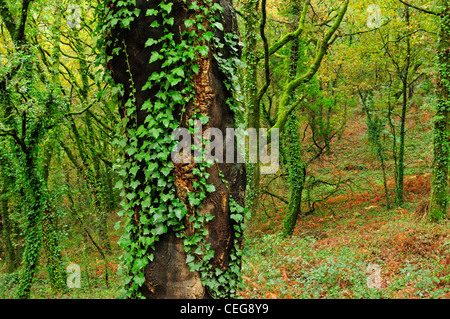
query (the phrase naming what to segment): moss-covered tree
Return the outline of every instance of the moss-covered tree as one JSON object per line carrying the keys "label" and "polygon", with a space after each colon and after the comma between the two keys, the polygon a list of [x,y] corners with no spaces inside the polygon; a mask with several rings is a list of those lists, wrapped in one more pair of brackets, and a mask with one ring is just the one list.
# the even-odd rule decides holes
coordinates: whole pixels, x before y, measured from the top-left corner
{"label": "moss-covered tree", "polygon": [[438,99],[436,109],[434,128],[434,155],[433,166],[432,189],[429,210],[429,217],[433,220],[440,220],[449,216],[449,199],[448,176],[450,149],[450,104],[449,100],[450,80],[450,8],[448,0],[443,0],[439,2],[441,7],[440,20],[440,30],[439,35],[437,63],[438,78],[437,95]]}

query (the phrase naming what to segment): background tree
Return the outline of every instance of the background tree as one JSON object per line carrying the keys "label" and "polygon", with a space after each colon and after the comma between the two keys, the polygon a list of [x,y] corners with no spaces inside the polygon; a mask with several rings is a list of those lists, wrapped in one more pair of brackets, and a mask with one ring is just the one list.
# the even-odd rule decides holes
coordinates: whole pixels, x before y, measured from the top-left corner
{"label": "background tree", "polygon": [[439,3],[440,15],[440,20],[439,24],[440,28],[438,44],[438,54],[437,65],[438,77],[437,95],[438,99],[436,109],[434,132],[434,152],[433,169],[432,190],[430,202],[430,219],[435,220],[440,220],[449,216],[449,200],[448,173],[450,150],[450,135],[449,131],[450,115],[450,108],[448,99],[449,85],[449,78],[448,73],[450,69],[449,51],[450,43],[450,9],[448,1],[442,1]]}

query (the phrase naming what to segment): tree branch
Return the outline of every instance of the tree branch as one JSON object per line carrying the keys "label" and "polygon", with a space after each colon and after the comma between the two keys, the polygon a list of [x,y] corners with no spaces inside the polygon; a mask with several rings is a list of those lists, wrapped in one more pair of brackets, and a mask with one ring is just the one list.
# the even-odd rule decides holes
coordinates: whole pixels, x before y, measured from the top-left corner
{"label": "tree branch", "polygon": [[293,107],[288,108],[289,101],[293,92],[301,85],[310,81],[317,72],[326,53],[330,44],[329,42],[332,37],[340,25],[348,8],[349,0],[345,0],[343,7],[339,11],[337,19],[333,25],[326,33],[324,37],[318,46],[315,59],[314,61],[307,71],[302,75],[289,82],[283,93],[279,106],[277,123],[269,130],[267,135],[269,142],[271,137],[271,130],[275,128],[281,130],[283,129],[289,115],[293,111]]}
{"label": "tree branch", "polygon": [[16,22],[7,5],[5,1],[6,0],[0,0],[0,15],[10,35],[11,39],[14,39],[16,30]]}
{"label": "tree branch", "polygon": [[287,34],[278,41],[271,46],[269,48],[269,55],[272,55],[280,49],[286,44],[300,35],[304,29],[304,25],[309,4],[310,4],[311,0],[307,0],[304,5],[302,13],[299,22],[298,28],[294,31]]}
{"label": "tree branch", "polygon": [[285,203],[285,204],[289,204],[289,201],[286,199],[266,189],[262,192],[264,193],[271,196],[276,198]]}
{"label": "tree branch", "polygon": [[258,93],[257,102],[255,104],[260,105],[262,98],[267,91],[268,88],[270,84],[270,79],[269,56],[269,50],[268,43],[267,39],[265,35],[266,15],[266,0],[262,0],[262,16],[260,26],[260,31],[261,37],[263,41],[264,51],[264,56],[265,78],[265,83]]}
{"label": "tree branch", "polygon": [[34,0],[23,0],[22,3],[22,7],[20,23],[18,28],[15,34],[14,40],[19,46],[23,44],[25,40],[25,27],[28,15],[28,10],[30,3]]}
{"label": "tree branch", "polygon": [[397,0],[400,2],[405,5],[415,9],[422,12],[429,14],[440,16],[441,14],[442,13],[438,13],[425,9],[415,6],[403,0]]}

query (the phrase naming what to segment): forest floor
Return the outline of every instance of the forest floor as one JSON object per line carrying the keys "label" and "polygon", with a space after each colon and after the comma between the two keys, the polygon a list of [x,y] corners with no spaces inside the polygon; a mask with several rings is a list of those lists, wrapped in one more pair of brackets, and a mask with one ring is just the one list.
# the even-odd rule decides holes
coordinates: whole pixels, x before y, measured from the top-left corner
{"label": "forest floor", "polygon": [[[349,180],[349,184],[320,204],[313,214],[298,219],[293,238],[283,239],[280,233],[286,204],[267,196],[261,204],[262,212],[256,217],[259,221],[259,226],[247,244],[248,250],[243,266],[245,288],[239,294],[245,298],[426,298],[450,298],[450,221],[439,223],[426,222],[427,205],[430,194],[430,165],[432,157],[431,128],[431,113],[425,109],[415,108],[410,114],[406,147],[406,164],[404,188],[405,203],[401,208],[394,205],[393,166],[388,164],[387,171],[391,209],[386,207],[381,171],[375,158],[371,157],[365,134],[364,118],[355,116],[347,128],[335,152],[323,160],[321,167],[312,169],[318,174],[333,162],[333,170],[338,170],[342,177]],[[278,180],[271,190],[280,196],[289,194],[285,184]]]}
{"label": "forest floor", "polygon": [[245,288],[239,294],[246,298],[450,298],[450,223],[434,224],[425,223],[408,209],[394,209],[387,211],[373,205],[368,205],[361,210],[308,216],[300,221],[292,238],[284,239],[276,232],[253,239],[248,245],[248,251],[243,266]]}
{"label": "forest floor", "polygon": [[[287,205],[278,199],[266,196],[261,203],[261,211],[254,216],[254,231],[245,239],[245,256],[243,260],[243,286],[239,293],[240,297],[249,298],[450,298],[450,221],[439,223],[427,223],[424,215],[430,188],[429,164],[431,160],[431,132],[429,122],[422,119],[430,114],[418,110],[411,115],[411,125],[406,149],[405,206],[387,209],[383,195],[381,173],[375,159],[368,156],[363,118],[353,122],[347,129],[337,151],[329,156],[339,159],[337,170],[344,173],[351,183],[319,205],[313,214],[299,218],[293,237],[284,239],[281,235],[282,222]],[[32,290],[31,298],[118,298],[120,294],[120,249],[117,244],[121,230],[115,231],[113,226],[119,218],[115,216],[110,222],[112,249],[105,261],[97,251],[79,225],[69,226],[66,232],[63,254],[65,264],[74,263],[81,267],[81,288],[73,288],[64,293],[54,293],[48,285],[45,267],[41,267]],[[5,275],[4,261],[0,260],[0,298],[12,298],[17,288],[18,275]],[[280,197],[288,194],[286,186],[279,178],[273,185]],[[316,172],[326,168],[328,162],[325,158],[323,167],[314,167]],[[392,176],[387,186],[393,189]],[[388,167],[389,176],[392,175],[392,167]]]}

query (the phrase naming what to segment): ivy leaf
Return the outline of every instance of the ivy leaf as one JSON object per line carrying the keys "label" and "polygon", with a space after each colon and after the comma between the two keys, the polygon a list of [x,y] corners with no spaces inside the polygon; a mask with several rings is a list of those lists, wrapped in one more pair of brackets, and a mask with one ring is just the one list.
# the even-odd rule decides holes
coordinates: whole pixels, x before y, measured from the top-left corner
{"label": "ivy leaf", "polygon": [[147,196],[141,203],[142,208],[149,208],[151,205],[151,197],[149,196]]}
{"label": "ivy leaf", "polygon": [[203,254],[202,247],[200,245],[194,250],[194,254],[201,255]]}
{"label": "ivy leaf", "polygon": [[170,13],[172,10],[173,3],[171,2],[167,3],[161,3],[159,6],[168,13]]}
{"label": "ivy leaf", "polygon": [[178,91],[172,91],[169,93],[169,97],[170,95],[174,103],[180,103],[180,105],[183,101],[183,99],[181,95]]}
{"label": "ivy leaf", "polygon": [[181,82],[183,78],[179,77],[176,77],[171,74],[167,76],[167,80],[168,80],[171,86],[174,86]]}
{"label": "ivy leaf", "polygon": [[166,220],[165,216],[161,213],[159,212],[157,212],[153,214],[152,219],[156,225],[156,223],[162,223]]}
{"label": "ivy leaf", "polygon": [[167,232],[167,228],[163,223],[159,223],[159,225],[158,223],[153,231],[152,229],[152,234],[156,236],[161,235]]}
{"label": "ivy leaf", "polygon": [[203,39],[208,42],[214,37],[214,33],[210,31],[207,32],[203,34]]}
{"label": "ivy leaf", "polygon": [[198,46],[197,49],[200,54],[204,57],[208,57],[207,56],[209,52],[209,50],[208,46],[204,45],[200,46]]}
{"label": "ivy leaf", "polygon": [[136,189],[140,184],[141,186],[141,182],[139,180],[135,180],[131,182],[130,185],[133,189]]}
{"label": "ivy leaf", "polygon": [[238,223],[242,221],[244,217],[243,216],[242,214],[231,214],[230,217],[232,219]]}
{"label": "ivy leaf", "polygon": [[136,197],[136,194],[134,193],[128,193],[126,196],[127,199],[131,201],[132,200]]}
{"label": "ivy leaf", "polygon": [[147,166],[148,171],[152,172],[156,170],[157,170],[158,166],[158,163],[156,162],[151,162],[149,163],[148,164],[148,168]]}
{"label": "ivy leaf", "polygon": [[214,185],[215,184],[208,184],[207,186],[206,184],[206,188],[205,186],[207,192],[210,193],[214,192],[216,189]]}
{"label": "ivy leaf", "polygon": [[165,187],[167,184],[166,180],[165,180],[161,178],[159,178],[157,184],[158,187]]}
{"label": "ivy leaf", "polygon": [[201,115],[198,118],[201,122],[202,125],[206,125],[207,124],[209,120],[209,116]]}
{"label": "ivy leaf", "polygon": [[188,254],[186,260],[186,262],[187,264],[193,262],[195,258],[193,255]]}
{"label": "ivy leaf", "polygon": [[187,8],[190,10],[196,11],[200,9],[200,7],[198,5],[197,1],[193,1],[189,7]]}
{"label": "ivy leaf", "polygon": [[225,30],[224,29],[223,24],[219,22],[215,22],[214,25],[215,27],[221,31]]}
{"label": "ivy leaf", "polygon": [[224,12],[224,8],[218,3],[214,3],[211,8],[211,9],[215,11],[216,10],[220,12]]}
{"label": "ivy leaf", "polygon": [[131,156],[137,152],[139,150],[135,147],[129,147],[126,151],[127,154]]}
{"label": "ivy leaf", "polygon": [[170,194],[162,194],[161,197],[162,202],[166,202],[171,198],[173,197],[173,194],[168,193]]}
{"label": "ivy leaf", "polygon": [[193,65],[192,64],[191,69],[196,75],[198,75],[199,71],[199,65]]}
{"label": "ivy leaf", "polygon": [[174,18],[172,17],[170,18],[164,19],[164,24],[166,24],[172,26],[174,23]]}
{"label": "ivy leaf", "polygon": [[165,176],[168,176],[172,170],[172,168],[170,167],[165,167],[161,169],[161,173]]}
{"label": "ivy leaf", "polygon": [[123,180],[120,180],[115,184],[114,189],[121,190],[123,187]]}
{"label": "ivy leaf", "polygon": [[185,76],[185,75],[184,71],[182,67],[180,67],[173,69],[173,71],[172,72],[178,76],[182,78],[186,77]]}
{"label": "ivy leaf", "polygon": [[141,272],[139,273],[133,277],[134,282],[139,286],[142,286],[145,281],[145,277],[143,272]]}
{"label": "ivy leaf", "polygon": [[133,175],[131,176],[135,176],[138,170],[139,170],[139,166],[134,166],[130,168],[130,173]]}
{"label": "ivy leaf", "polygon": [[158,13],[158,11],[154,9],[147,9],[146,14],[146,16],[156,16]]}
{"label": "ivy leaf", "polygon": [[151,53],[153,54],[151,55],[149,63],[152,63],[158,60],[163,58],[164,57],[157,52],[155,51]]}
{"label": "ivy leaf", "polygon": [[181,208],[176,208],[174,211],[174,213],[177,219],[181,220],[186,214],[186,210]]}
{"label": "ivy leaf", "polygon": [[207,262],[211,259],[213,258],[215,253],[214,250],[208,250],[205,254],[203,258],[204,261]]}
{"label": "ivy leaf", "polygon": [[152,38],[150,38],[146,41],[145,46],[146,47],[148,47],[158,43],[158,41]]}
{"label": "ivy leaf", "polygon": [[158,129],[153,129],[151,132],[152,136],[156,139],[158,139],[158,138],[160,134],[160,130]]}
{"label": "ivy leaf", "polygon": [[153,20],[153,22],[150,26],[150,27],[155,28],[159,28],[160,26],[160,25],[156,19],[154,22]]}
{"label": "ivy leaf", "polygon": [[184,22],[184,23],[186,27],[187,28],[191,27],[196,21],[191,19],[186,19]]}

